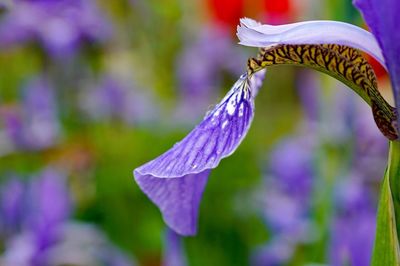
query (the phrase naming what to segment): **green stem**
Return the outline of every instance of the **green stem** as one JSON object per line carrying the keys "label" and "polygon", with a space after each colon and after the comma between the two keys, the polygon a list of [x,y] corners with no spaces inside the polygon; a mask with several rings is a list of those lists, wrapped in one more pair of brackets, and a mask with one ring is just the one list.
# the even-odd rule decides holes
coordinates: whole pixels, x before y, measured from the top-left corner
{"label": "green stem", "polygon": [[400,229],[400,150],[400,141],[391,141],[390,146],[388,162],[388,166],[386,170],[382,186],[378,209],[377,220],[377,226],[375,242],[372,260],[372,265],[375,266],[387,265],[391,266],[400,265],[399,237]]}
{"label": "green stem", "polygon": [[395,215],[397,234],[397,238],[400,239],[400,201],[400,141],[391,141],[390,144],[389,159],[388,163],[389,179],[390,187],[392,194],[394,211]]}

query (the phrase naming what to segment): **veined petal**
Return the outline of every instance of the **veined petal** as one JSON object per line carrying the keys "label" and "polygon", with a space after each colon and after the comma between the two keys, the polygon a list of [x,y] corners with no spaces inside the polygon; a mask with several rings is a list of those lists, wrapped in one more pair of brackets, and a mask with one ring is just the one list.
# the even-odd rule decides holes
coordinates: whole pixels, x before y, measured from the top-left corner
{"label": "veined petal", "polygon": [[180,177],[188,174],[199,173],[207,169],[215,168],[219,163],[221,159],[232,154],[244,137],[248,130],[253,117],[254,101],[254,96],[262,82],[258,82],[263,76],[265,72],[261,71],[249,79],[245,74],[240,78],[218,105],[206,115],[202,122],[194,129],[181,141],[177,143],[169,150],[157,158],[136,169],[135,172],[142,175],[150,174],[159,178],[171,178]]}
{"label": "veined petal", "polygon": [[157,205],[161,212],[164,220],[169,227],[177,233],[183,235],[192,235],[196,234],[197,230],[198,210],[203,191],[207,182],[210,170],[206,170],[196,174],[189,174],[179,178],[159,178],[152,175],[144,175],[138,174],[135,170],[135,179],[138,184],[144,193]]}
{"label": "veined petal", "polygon": [[243,74],[218,105],[206,115],[202,122],[181,141],[176,144],[169,150],[155,159],[134,170],[135,180],[147,196],[159,207],[165,221],[173,230],[182,235],[192,235],[196,233],[197,227],[197,218],[200,199],[205,186],[210,169],[215,168],[221,160],[234,152],[248,131],[253,118],[254,110],[254,99],[266,71],[262,70],[249,77]]}
{"label": "veined petal", "polygon": [[353,47],[365,51],[374,57],[386,68],[385,61],[380,48],[374,36],[369,32],[351,24],[335,21],[310,21],[274,26],[273,25],[261,24],[249,18],[241,19],[241,24],[237,29],[237,35],[242,45],[257,47],[265,47],[280,44],[338,44]]}

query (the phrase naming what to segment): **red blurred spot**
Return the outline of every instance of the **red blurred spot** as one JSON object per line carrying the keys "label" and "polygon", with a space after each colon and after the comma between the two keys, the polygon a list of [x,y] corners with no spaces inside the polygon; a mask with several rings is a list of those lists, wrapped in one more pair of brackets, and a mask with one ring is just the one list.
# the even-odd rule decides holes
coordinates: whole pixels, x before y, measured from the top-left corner
{"label": "red blurred spot", "polygon": [[286,14],[290,12],[291,11],[291,7],[290,0],[264,0],[264,6],[265,10],[269,13],[277,13]]}
{"label": "red blurred spot", "polygon": [[293,11],[292,5],[290,0],[264,0],[263,2],[265,13],[265,19],[267,23],[274,24],[279,24],[288,23],[293,14],[292,15]]}
{"label": "red blurred spot", "polygon": [[232,30],[236,30],[236,27],[239,23],[239,19],[244,16],[244,0],[208,0],[208,5],[212,14],[214,20],[217,23]]}

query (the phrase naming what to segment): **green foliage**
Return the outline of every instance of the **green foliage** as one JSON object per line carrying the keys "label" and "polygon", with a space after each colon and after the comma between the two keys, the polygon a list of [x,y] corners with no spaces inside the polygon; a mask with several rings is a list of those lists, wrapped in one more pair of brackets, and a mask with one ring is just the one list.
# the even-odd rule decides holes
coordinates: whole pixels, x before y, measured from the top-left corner
{"label": "green foliage", "polygon": [[389,163],[383,181],[377,216],[377,227],[375,244],[372,262],[372,266],[391,265],[400,265],[400,255],[398,237],[400,219],[398,219],[400,213],[399,194],[400,190],[398,186],[399,185],[400,169],[400,144],[397,140],[390,143]]}

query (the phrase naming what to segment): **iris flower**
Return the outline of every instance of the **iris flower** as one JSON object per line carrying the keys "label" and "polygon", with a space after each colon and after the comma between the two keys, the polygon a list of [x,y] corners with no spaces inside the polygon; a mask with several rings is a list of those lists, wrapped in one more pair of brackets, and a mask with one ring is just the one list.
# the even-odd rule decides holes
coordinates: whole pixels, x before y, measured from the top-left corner
{"label": "iris flower", "polygon": [[198,207],[211,169],[217,167],[220,161],[234,152],[248,131],[254,112],[254,99],[261,84],[267,66],[277,64],[290,64],[306,66],[329,74],[342,81],[359,94],[371,107],[377,125],[383,134],[390,140],[398,140],[397,111],[384,100],[377,89],[376,79],[371,67],[357,50],[361,50],[375,57],[388,71],[391,77],[397,107],[400,103],[400,36],[397,32],[397,12],[400,8],[400,2],[393,0],[356,0],[355,4],[360,10],[373,33],[347,23],[332,21],[310,21],[277,26],[263,25],[250,19],[242,19],[238,31],[239,42],[244,45],[262,48],[257,58],[248,59],[248,72],[241,76],[222,101],[207,114],[201,123],[183,139],[162,155],[134,170],[135,180],[143,191],[159,208],[167,225],[181,235],[195,235],[197,228]]}
{"label": "iris flower", "polygon": [[[309,21],[276,26],[268,25],[263,25],[251,19],[246,18],[241,20],[241,24],[238,28],[237,35],[242,45],[264,48],[268,48],[279,45],[316,45],[324,45],[333,44],[345,47],[351,47],[366,52],[375,58],[389,73],[392,85],[396,106],[400,106],[400,35],[397,28],[400,22],[396,10],[400,10],[400,2],[393,0],[378,1],[376,0],[354,0],[353,3],[361,12],[372,33],[351,24],[337,21]],[[397,121],[391,121],[396,131],[399,119],[397,116]],[[390,139],[397,139],[399,136],[386,136]],[[379,124],[381,131],[385,131]],[[326,66],[330,63],[328,59]]]}
{"label": "iris flower", "polygon": [[[399,246],[400,232],[400,188],[399,184],[400,172],[400,157],[399,122],[398,109],[400,105],[400,35],[398,29],[400,21],[397,13],[400,9],[400,2],[396,0],[354,0],[353,3],[361,12],[372,33],[350,24],[334,21],[311,21],[277,26],[263,25],[250,19],[243,19],[238,29],[238,35],[241,44],[256,47],[263,49],[257,58],[248,60],[248,67],[255,71],[274,64],[290,64],[307,66],[329,74],[345,83],[359,94],[371,107],[376,124],[386,138],[390,139],[390,146],[387,169],[384,176],[377,215],[376,235],[371,265],[400,265],[400,250]],[[357,50],[361,50],[376,58],[387,71],[390,77],[396,107],[392,107],[383,99],[378,90],[375,75],[368,63]]]}

